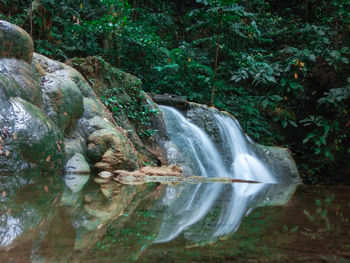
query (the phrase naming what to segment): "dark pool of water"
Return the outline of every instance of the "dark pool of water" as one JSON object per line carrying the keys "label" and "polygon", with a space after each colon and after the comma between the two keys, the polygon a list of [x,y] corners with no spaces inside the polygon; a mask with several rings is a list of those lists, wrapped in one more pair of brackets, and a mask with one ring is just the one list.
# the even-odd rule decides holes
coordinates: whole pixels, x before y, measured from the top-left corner
{"label": "dark pool of water", "polygon": [[31,176],[8,175],[0,177],[0,262],[350,262],[350,187],[337,187],[266,185],[254,186],[247,184],[229,184],[183,185],[171,186],[152,184],[138,186],[108,185],[98,185],[91,181],[82,189],[67,186],[60,176],[45,177]]}

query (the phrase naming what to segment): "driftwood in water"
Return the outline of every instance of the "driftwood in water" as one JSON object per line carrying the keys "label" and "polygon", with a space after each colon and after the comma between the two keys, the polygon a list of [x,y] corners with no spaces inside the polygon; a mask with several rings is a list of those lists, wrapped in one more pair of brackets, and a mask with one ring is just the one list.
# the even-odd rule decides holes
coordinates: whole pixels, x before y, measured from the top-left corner
{"label": "driftwood in water", "polygon": [[136,185],[153,182],[165,184],[175,184],[183,182],[196,184],[201,183],[260,183],[256,181],[247,180],[235,179],[227,177],[212,177],[208,178],[199,176],[183,176],[181,169],[176,166],[172,165],[171,166],[153,167],[148,166],[132,172],[121,170],[114,171],[113,173],[103,172],[98,175],[102,178],[107,181],[113,179],[113,180],[123,184]]}

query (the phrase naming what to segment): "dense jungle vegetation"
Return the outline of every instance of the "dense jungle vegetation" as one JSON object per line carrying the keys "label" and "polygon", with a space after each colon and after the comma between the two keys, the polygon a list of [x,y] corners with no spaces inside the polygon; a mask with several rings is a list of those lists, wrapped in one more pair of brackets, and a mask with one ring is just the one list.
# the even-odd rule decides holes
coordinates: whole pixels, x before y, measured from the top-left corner
{"label": "dense jungle vegetation", "polygon": [[158,93],[173,93],[186,96],[189,100],[214,106],[237,116],[246,132],[259,143],[285,146],[292,150],[305,183],[350,182],[350,73],[349,60],[350,2],[346,0],[307,0],[303,1],[253,0],[72,0],[0,0],[1,19],[17,24],[29,32],[35,41],[36,52],[63,61],[69,58],[98,55],[113,65],[141,78],[144,91]]}

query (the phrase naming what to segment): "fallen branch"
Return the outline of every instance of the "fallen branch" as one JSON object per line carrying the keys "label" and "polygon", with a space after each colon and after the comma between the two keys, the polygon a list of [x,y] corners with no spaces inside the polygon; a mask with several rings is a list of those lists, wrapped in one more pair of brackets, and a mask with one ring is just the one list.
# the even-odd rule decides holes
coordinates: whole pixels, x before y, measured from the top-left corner
{"label": "fallen branch", "polygon": [[107,181],[112,179],[117,182],[124,184],[131,185],[137,185],[154,182],[155,183],[168,184],[189,183],[193,184],[204,183],[252,183],[256,184],[261,182],[251,180],[235,179],[227,177],[212,177],[190,176],[183,176],[181,169],[176,166],[172,165],[173,166],[151,167],[144,167],[138,170],[132,172],[121,170],[114,171],[113,173],[103,172],[100,173],[99,176]]}

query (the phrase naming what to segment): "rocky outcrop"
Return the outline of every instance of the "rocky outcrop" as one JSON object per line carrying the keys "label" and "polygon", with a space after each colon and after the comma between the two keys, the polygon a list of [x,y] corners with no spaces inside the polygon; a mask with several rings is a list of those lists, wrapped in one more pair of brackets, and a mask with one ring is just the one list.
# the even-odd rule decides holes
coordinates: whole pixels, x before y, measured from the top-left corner
{"label": "rocky outcrop", "polygon": [[78,70],[86,79],[90,80],[91,86],[97,94],[105,100],[109,110],[113,112],[114,116],[114,122],[124,130],[126,135],[135,147],[143,163],[157,165],[166,164],[166,157],[164,152],[160,147],[166,139],[166,134],[164,124],[161,113],[158,108],[149,95],[143,92],[141,88],[141,81],[136,77],[113,67],[99,56],[83,58],[74,58],[65,62]]}
{"label": "rocky outcrop", "polygon": [[[128,137],[126,130],[117,126],[112,116],[91,87],[79,72],[66,64],[53,60],[38,54],[33,53],[33,42],[27,33],[18,27],[4,21],[0,21],[0,165],[0,171],[12,172],[21,170],[32,169],[54,172],[65,170],[70,173],[89,172],[88,163],[98,170],[108,170],[112,171],[117,169],[134,170],[141,166],[144,160]],[[101,85],[95,88],[98,93],[103,89],[109,87]],[[128,80],[132,82],[131,74]]]}
{"label": "rocky outcrop", "polygon": [[64,155],[63,154],[63,135],[59,131],[57,125],[37,106],[24,99],[26,96],[22,94],[20,89],[17,89],[18,85],[13,79],[2,76],[4,81],[0,82],[0,171],[15,171],[35,168],[46,171],[56,171],[62,169]]}

